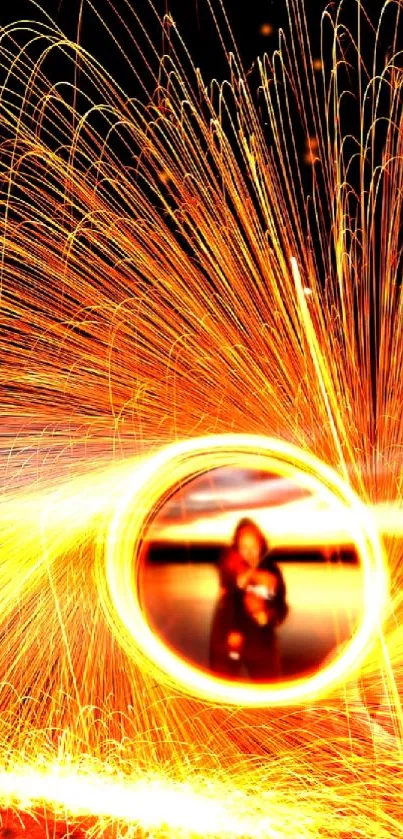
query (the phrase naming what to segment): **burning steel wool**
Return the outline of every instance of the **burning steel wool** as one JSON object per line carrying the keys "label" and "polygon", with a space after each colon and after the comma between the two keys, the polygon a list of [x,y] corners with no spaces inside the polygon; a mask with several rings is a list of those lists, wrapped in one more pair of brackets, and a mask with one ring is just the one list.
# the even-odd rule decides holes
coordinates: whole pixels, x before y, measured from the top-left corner
{"label": "burning steel wool", "polygon": [[[1,315],[0,320],[1,433],[0,588],[0,804],[3,813],[82,824],[87,835],[249,837],[253,839],[388,839],[401,834],[403,630],[402,570],[403,328],[402,288],[403,134],[402,2],[386,2],[375,27],[360,4],[344,0],[323,15],[323,56],[312,56],[302,0],[287,0],[289,24],[271,51],[245,72],[221,0],[211,4],[226,66],[226,81],[207,86],[171,16],[161,19],[163,56],[128,2],[124,27],[133,49],[119,54],[140,95],[125,90],[79,41],[71,41],[34,1],[30,17],[0,30]],[[266,470],[319,488],[335,516],[343,516],[362,569],[362,615],[350,640],[320,670],[286,682],[264,684],[213,676],[180,657],[151,630],[142,609],[136,575],[144,540],[161,505],[190,479],[221,467]],[[87,5],[105,25],[116,48],[112,5],[94,1]],[[300,539],[308,543],[314,524],[308,513],[300,517]],[[279,545],[293,526],[286,516],[276,521]],[[299,147],[309,151],[309,189]],[[355,25],[348,29],[343,16],[353,4]]]}

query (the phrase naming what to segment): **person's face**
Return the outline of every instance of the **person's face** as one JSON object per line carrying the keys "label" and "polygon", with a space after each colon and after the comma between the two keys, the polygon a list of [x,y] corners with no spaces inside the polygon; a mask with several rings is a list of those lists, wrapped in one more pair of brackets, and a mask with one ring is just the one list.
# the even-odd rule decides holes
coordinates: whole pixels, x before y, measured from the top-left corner
{"label": "person's face", "polygon": [[260,545],[260,541],[255,531],[250,528],[244,528],[239,535],[238,544],[238,549],[239,553],[242,557],[250,566],[254,567],[259,563],[261,546]]}

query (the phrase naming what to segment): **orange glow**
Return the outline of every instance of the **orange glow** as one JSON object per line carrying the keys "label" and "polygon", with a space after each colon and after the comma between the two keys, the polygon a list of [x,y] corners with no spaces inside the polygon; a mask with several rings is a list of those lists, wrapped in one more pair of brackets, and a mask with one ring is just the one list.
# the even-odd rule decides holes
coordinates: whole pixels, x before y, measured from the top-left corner
{"label": "orange glow", "polygon": [[[369,24],[365,4],[347,0],[328,5],[323,24],[323,55],[312,62],[303,0],[288,0],[289,22],[271,53],[245,69],[219,7],[230,16],[231,0],[211,0],[223,48],[219,79],[203,78],[171,16],[163,19],[153,47],[135,1],[121,3],[121,20],[108,0],[93,0],[85,5],[83,31],[75,44],[31,1],[29,19],[0,28],[0,150],[1,256],[0,315],[0,804],[25,810],[43,807],[67,817],[94,814],[97,834],[109,827],[118,838],[149,830],[158,839],[200,835],[262,839],[389,839],[401,830],[403,645],[403,286],[402,282],[403,154],[401,60],[403,21],[400,3],[385,3],[385,13]],[[156,502],[188,475],[240,461],[302,474],[338,513],[333,532],[325,515],[294,505],[299,540],[317,541],[316,525],[334,539],[352,535],[363,565],[365,609],[355,637],[319,674],[275,691],[214,681],[181,662],[153,636],[139,608],[133,567]],[[123,86],[84,47],[92,14],[117,53],[121,31],[126,40],[120,51]],[[291,529],[280,512],[265,524],[292,543]],[[222,515],[213,523],[218,541],[226,540],[232,521]],[[304,145],[312,170],[307,172],[301,157]],[[167,539],[179,535],[165,524]]]}
{"label": "orange glow", "polygon": [[262,24],[260,28],[260,34],[265,37],[270,37],[273,33],[273,27],[270,23],[266,22],[266,23]]}
{"label": "orange glow", "polygon": [[[125,491],[119,499],[108,536],[106,559],[108,585],[116,618],[112,625],[118,628],[121,620],[120,641],[129,653],[136,655],[136,648],[140,647],[150,662],[169,675],[174,683],[185,685],[187,690],[210,700],[253,706],[298,702],[323,695],[356,667],[377,633],[386,598],[386,570],[377,532],[365,508],[347,485],[327,466],[308,454],[282,442],[253,436],[224,435],[177,443],[161,451],[135,472]],[[163,496],[203,469],[207,471],[219,465],[245,466],[267,470],[315,491],[327,501],[334,516],[344,515],[349,521],[350,541],[356,546],[363,566],[364,586],[364,610],[361,623],[353,638],[338,657],[322,670],[308,677],[277,685],[240,685],[208,675],[178,657],[153,633],[144,616],[137,598],[137,586],[134,581],[141,553],[141,541],[145,523]]]}
{"label": "orange glow", "polygon": [[159,176],[162,183],[167,184],[168,184],[169,181],[171,176],[170,177],[170,172],[162,170],[164,171],[161,171]]}
{"label": "orange glow", "polygon": [[318,157],[319,141],[317,137],[312,136],[307,138],[305,149],[304,161],[308,164],[312,165]]}

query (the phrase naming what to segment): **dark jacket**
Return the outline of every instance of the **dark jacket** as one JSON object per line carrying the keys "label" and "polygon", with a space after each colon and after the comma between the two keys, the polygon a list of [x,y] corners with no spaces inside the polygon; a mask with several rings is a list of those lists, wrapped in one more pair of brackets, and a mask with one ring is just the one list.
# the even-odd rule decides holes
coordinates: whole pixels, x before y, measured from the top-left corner
{"label": "dark jacket", "polygon": [[[237,587],[237,576],[247,570],[249,566],[235,550],[227,549],[222,556],[219,569],[221,594],[213,617],[210,644],[210,666],[213,671],[229,678],[239,678],[239,672],[245,667],[250,679],[261,681],[270,681],[279,677],[280,669],[275,628],[283,622],[288,612],[286,600],[286,588],[281,571],[270,555],[265,556],[255,571],[269,571],[275,576],[277,583],[275,594],[272,599],[266,601],[270,617],[268,623],[262,626],[251,616],[245,607],[245,590]],[[241,646],[235,659],[229,645],[229,633],[237,633],[241,639]]]}
{"label": "dark jacket", "polygon": [[[229,600],[232,606],[231,611],[235,624],[234,628],[238,628],[242,631],[248,628],[249,623],[254,621],[246,613],[244,607],[244,590],[237,586],[237,576],[247,570],[249,566],[232,547],[224,551],[219,567],[221,596],[230,605]],[[288,613],[288,606],[286,600],[286,588],[283,576],[280,569],[269,552],[260,562],[255,571],[268,571],[276,577],[277,583],[276,595],[270,604],[272,609],[275,614],[275,618],[271,625],[273,627],[282,624]]]}
{"label": "dark jacket", "polygon": [[287,603],[286,587],[282,573],[276,562],[273,559],[269,552],[261,561],[258,566],[257,570],[262,571],[268,571],[276,577],[277,583],[277,590],[272,604],[276,611],[276,618],[275,625],[277,626],[284,622],[289,610]]}

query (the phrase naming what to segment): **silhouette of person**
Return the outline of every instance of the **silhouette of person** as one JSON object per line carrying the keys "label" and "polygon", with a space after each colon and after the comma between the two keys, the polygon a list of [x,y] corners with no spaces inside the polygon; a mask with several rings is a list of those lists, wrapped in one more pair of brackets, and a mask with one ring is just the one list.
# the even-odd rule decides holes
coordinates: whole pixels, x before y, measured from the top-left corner
{"label": "silhouette of person", "polygon": [[210,668],[218,675],[236,679],[247,678],[256,681],[273,681],[281,676],[276,633],[276,629],[285,619],[288,612],[285,583],[279,568],[271,556],[267,541],[257,525],[251,519],[242,519],[237,526],[231,546],[224,551],[219,564],[220,584],[220,595],[213,619],[210,643]]}

